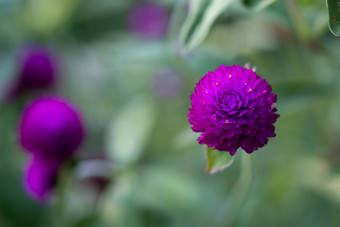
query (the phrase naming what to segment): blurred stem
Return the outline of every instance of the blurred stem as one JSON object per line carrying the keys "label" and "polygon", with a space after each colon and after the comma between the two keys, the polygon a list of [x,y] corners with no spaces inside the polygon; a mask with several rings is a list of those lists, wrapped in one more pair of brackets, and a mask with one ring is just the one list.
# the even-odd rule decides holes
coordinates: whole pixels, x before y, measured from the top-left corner
{"label": "blurred stem", "polygon": [[57,227],[61,227],[65,226],[65,221],[64,212],[66,200],[66,188],[68,180],[71,170],[71,165],[67,162],[62,168],[59,175],[57,187],[56,197],[54,215],[54,226]]}
{"label": "blurred stem", "polygon": [[310,30],[303,17],[301,13],[296,4],[296,1],[294,0],[285,0],[286,5],[289,13],[295,30],[299,38],[303,41],[308,41],[310,38]]}
{"label": "blurred stem", "polygon": [[248,191],[249,187],[251,183],[252,174],[251,155],[247,154],[246,152],[242,152],[242,155],[240,171],[240,176],[238,180],[232,189],[225,201],[220,212],[218,214],[217,218],[217,222],[218,226],[227,226],[233,223],[237,216],[239,210]]}

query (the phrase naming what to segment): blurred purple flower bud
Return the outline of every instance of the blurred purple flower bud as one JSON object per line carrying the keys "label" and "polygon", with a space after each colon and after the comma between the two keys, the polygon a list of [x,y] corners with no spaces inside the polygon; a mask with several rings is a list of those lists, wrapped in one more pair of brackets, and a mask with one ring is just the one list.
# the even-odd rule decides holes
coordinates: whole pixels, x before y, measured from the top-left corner
{"label": "blurred purple flower bud", "polygon": [[26,108],[21,119],[19,135],[21,144],[26,150],[31,152],[36,156],[51,160],[64,160],[71,156],[82,142],[84,135],[83,125],[79,115],[75,108],[66,101],[62,99],[54,97],[47,97],[43,98],[38,98]]}
{"label": "blurred purple flower bud", "polygon": [[174,97],[180,93],[182,89],[182,79],[177,71],[174,70],[170,68],[160,69],[153,77],[152,80],[152,87],[156,95],[161,99],[170,99]]}
{"label": "blurred purple flower bud", "polygon": [[153,2],[143,2],[134,6],[130,12],[128,18],[128,23],[130,30],[140,37],[152,39],[153,38],[159,38],[165,36],[167,29],[170,16],[170,11],[164,6],[160,4]]}
{"label": "blurred purple flower bud", "polygon": [[42,203],[47,203],[51,195],[52,189],[55,187],[57,179],[57,175],[60,167],[60,163],[56,162],[47,161],[36,157],[29,161],[24,171],[24,179],[25,189],[30,196],[35,199]]}
{"label": "blurred purple flower bud", "polygon": [[49,88],[53,85],[56,78],[57,70],[56,61],[55,57],[50,50],[40,46],[32,46],[24,49],[20,56],[19,55],[18,66],[19,73],[17,80],[8,95],[8,98],[11,98],[23,92],[30,90]]}

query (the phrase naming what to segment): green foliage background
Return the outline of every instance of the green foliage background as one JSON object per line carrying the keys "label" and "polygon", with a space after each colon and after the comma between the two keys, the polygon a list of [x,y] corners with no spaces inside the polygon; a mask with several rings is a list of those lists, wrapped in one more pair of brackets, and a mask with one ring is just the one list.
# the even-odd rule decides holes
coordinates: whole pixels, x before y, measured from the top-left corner
{"label": "green foliage background", "polygon": [[[23,107],[38,94],[30,93],[0,107],[0,226],[52,226],[62,222],[62,226],[315,226],[340,226],[340,142],[340,41],[328,29],[328,11],[324,0],[292,0],[278,1],[262,9],[256,6],[262,1],[231,1],[227,4],[223,1],[213,0],[210,12],[202,8],[198,15],[186,11],[186,1],[158,0],[172,9],[171,22],[167,38],[155,40],[144,40],[134,36],[126,27],[126,17],[132,6],[139,1],[127,0],[0,0],[0,88],[3,92],[16,73],[16,55],[25,43],[43,43],[55,49],[59,55],[62,79],[55,90],[46,92],[61,95],[76,103],[83,112],[87,127],[87,139],[78,152],[78,159],[88,155],[104,153],[113,160],[110,174],[113,182],[97,202],[92,192],[83,188],[74,176],[70,176],[66,185],[62,216],[55,218],[55,206],[41,206],[30,199],[24,192],[21,181],[23,164],[26,158],[17,143],[16,130],[18,120]],[[194,141],[199,135],[192,132],[186,116],[190,103],[190,95],[197,81],[209,71],[215,70],[221,64],[230,65],[247,63],[256,67],[256,71],[270,83],[278,96],[277,107],[281,116],[276,124],[277,137],[270,140],[267,146],[253,153],[248,161],[248,175],[240,179],[241,155],[243,151],[239,150],[233,164],[225,171],[211,175],[205,174],[205,150]],[[179,72],[183,87],[173,99],[161,100],[155,94],[152,88],[153,75],[162,68],[171,68]],[[246,188],[238,192],[232,189],[244,178],[250,184],[240,184]],[[201,22],[211,16],[216,18],[210,24]],[[188,22],[188,18],[197,19],[197,23]]]}

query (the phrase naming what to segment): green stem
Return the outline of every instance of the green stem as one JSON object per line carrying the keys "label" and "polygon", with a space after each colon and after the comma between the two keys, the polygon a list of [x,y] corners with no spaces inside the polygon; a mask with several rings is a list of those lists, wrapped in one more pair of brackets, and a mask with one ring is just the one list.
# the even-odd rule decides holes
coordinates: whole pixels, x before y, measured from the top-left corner
{"label": "green stem", "polygon": [[222,207],[222,208],[217,217],[217,221],[218,225],[225,226],[232,224],[235,219],[247,193],[252,179],[251,155],[250,155],[242,151],[242,155],[240,171],[240,176],[238,180],[231,190],[231,192],[226,199]]}
{"label": "green stem", "polygon": [[70,173],[71,168],[70,167],[69,163],[66,163],[60,172],[57,185],[55,205],[54,214],[54,226],[57,227],[61,227],[65,226],[65,221],[64,212],[66,200],[66,188]]}

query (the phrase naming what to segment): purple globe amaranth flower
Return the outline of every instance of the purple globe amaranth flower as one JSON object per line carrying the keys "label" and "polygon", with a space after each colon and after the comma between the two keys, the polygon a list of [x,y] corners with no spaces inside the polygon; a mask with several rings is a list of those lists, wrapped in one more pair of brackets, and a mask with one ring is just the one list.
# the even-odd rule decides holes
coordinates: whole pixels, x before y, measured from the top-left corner
{"label": "purple globe amaranth flower", "polygon": [[128,16],[128,25],[131,31],[137,35],[143,38],[148,38],[150,39],[163,37],[166,33],[170,16],[169,10],[164,6],[158,3],[154,2],[142,2],[135,5],[130,12]]}
{"label": "purple globe amaranth flower", "polygon": [[31,152],[36,156],[51,160],[64,160],[71,156],[82,142],[84,135],[84,131],[82,122],[78,113],[73,106],[63,99],[55,97],[46,97],[42,98],[38,98],[26,108],[20,123],[20,132],[19,130],[20,141],[23,147],[27,150]]}
{"label": "purple globe amaranth flower", "polygon": [[247,153],[251,153],[261,147],[268,143],[268,137],[275,137],[274,128],[274,124],[279,116],[276,112],[275,106],[277,98],[276,94],[271,93],[272,89],[266,80],[257,75],[253,70],[244,68],[237,65],[231,66],[226,66],[222,65],[214,72],[210,72],[203,77],[195,87],[195,91],[191,96],[191,102],[192,106],[189,110],[189,121],[192,125],[193,131],[202,133],[198,140],[200,144],[204,144],[220,151],[229,151],[231,155],[235,154],[238,148],[244,149]]}
{"label": "purple globe amaranth flower", "polygon": [[44,47],[40,46],[31,46],[26,48],[25,48],[19,57],[18,64],[19,70],[17,80],[11,89],[8,95],[8,99],[26,91],[38,89],[49,88],[54,84],[56,77],[57,73],[57,69],[56,58],[51,51]]}
{"label": "purple globe amaranth flower", "polygon": [[29,161],[24,171],[24,183],[25,189],[30,196],[35,199],[43,203],[47,202],[51,195],[52,191],[55,186],[57,182],[57,176],[62,163],[58,162],[54,162],[49,160],[45,160],[38,157],[34,157],[33,159]]}

